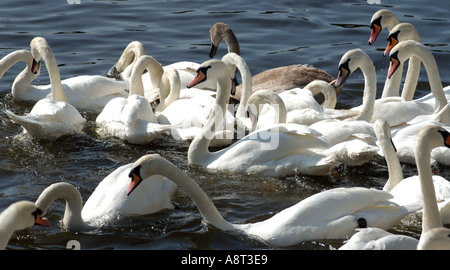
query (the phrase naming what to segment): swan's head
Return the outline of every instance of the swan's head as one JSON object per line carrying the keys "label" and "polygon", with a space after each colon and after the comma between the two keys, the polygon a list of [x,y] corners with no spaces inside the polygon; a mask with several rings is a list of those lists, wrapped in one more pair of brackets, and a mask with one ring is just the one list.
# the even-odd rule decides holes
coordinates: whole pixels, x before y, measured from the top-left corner
{"label": "swan's head", "polygon": [[401,23],[397,25],[390,31],[390,32],[387,38],[388,44],[384,52],[384,56],[388,55],[390,52],[399,42],[407,40],[411,40],[420,41],[420,39],[418,33],[416,29],[412,24],[408,23]]}
{"label": "swan's head", "polygon": [[210,29],[210,31],[211,49],[209,55],[210,58],[214,57],[217,51],[218,47],[220,43],[224,38],[225,35],[229,35],[233,34],[233,33],[231,29],[227,24],[221,22],[217,22],[219,23],[215,23]]}
{"label": "swan's head", "polygon": [[141,157],[134,163],[132,168],[129,173],[131,180],[130,184],[127,190],[127,196],[130,195],[133,190],[137,188],[142,181],[150,176],[160,174],[160,170],[169,162],[157,154],[149,154]]}
{"label": "swan's head", "polygon": [[42,225],[47,226],[51,224],[42,217],[42,211],[34,203],[27,201],[20,201],[10,205],[6,210],[0,214],[0,216],[4,221],[3,217],[8,219],[15,224],[17,230],[21,230],[25,229],[34,225]]}
{"label": "swan's head", "polygon": [[386,9],[382,9],[378,11],[373,14],[370,24],[371,34],[369,39],[368,42],[369,45],[372,45],[375,41],[379,35],[383,28],[387,27],[397,21],[397,19],[395,15],[390,11]]}
{"label": "swan's head", "polygon": [[[197,70],[196,74],[194,78],[187,86],[187,88],[191,88],[198,84],[208,80],[209,81],[217,81],[223,78],[230,79],[231,82],[233,81],[234,75],[229,72],[231,72],[227,65],[222,61],[214,59],[203,62]],[[233,89],[235,89],[231,83],[231,85],[230,93],[233,95]]]}
{"label": "swan's head", "polygon": [[344,54],[341,59],[339,64],[338,71],[338,75],[334,86],[339,87],[343,85],[352,72],[366,64],[371,61],[368,55],[360,49],[353,49]]}
{"label": "swan's head", "polygon": [[390,67],[388,73],[388,79],[393,75],[400,65],[412,56],[416,55],[420,52],[425,52],[429,53],[428,49],[424,45],[419,42],[412,40],[407,40],[401,42],[391,49],[390,54]]}
{"label": "swan's head", "polygon": [[446,228],[436,228],[424,233],[421,236],[418,246],[419,251],[420,250],[450,250],[450,229]]}
{"label": "swan's head", "polygon": [[[249,98],[247,108],[246,110],[247,116],[251,121],[251,132],[255,131],[257,126],[259,114],[265,104],[269,104],[270,106],[274,107],[278,113],[280,109],[285,113],[286,108],[284,103],[280,96],[271,90],[258,90],[253,93]],[[285,118],[283,118],[283,119],[285,123]]]}
{"label": "swan's head", "polygon": [[31,53],[33,57],[36,61],[40,61],[41,57],[42,59],[41,52],[44,51],[49,50],[50,47],[45,38],[41,37],[36,37],[32,39],[30,43]]}

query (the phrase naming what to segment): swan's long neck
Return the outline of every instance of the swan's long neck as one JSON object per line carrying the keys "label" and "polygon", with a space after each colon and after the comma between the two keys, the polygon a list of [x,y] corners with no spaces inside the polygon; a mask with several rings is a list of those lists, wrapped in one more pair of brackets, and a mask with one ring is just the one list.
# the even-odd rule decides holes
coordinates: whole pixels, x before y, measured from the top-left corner
{"label": "swan's long neck", "polygon": [[363,95],[362,106],[360,114],[355,120],[361,120],[370,121],[372,117],[375,103],[376,95],[376,73],[375,68],[372,61],[364,61],[360,66],[361,71],[364,75],[365,85]]}
{"label": "swan's long neck", "polygon": [[202,132],[197,135],[193,140],[190,145],[188,151],[188,160],[189,164],[202,165],[211,155],[208,149],[210,143],[215,133],[216,129],[216,125],[221,125],[223,121],[226,111],[226,106],[230,97],[231,81],[230,77],[226,76],[218,78],[217,83],[216,101],[213,110],[208,119],[207,122],[202,129]]}
{"label": "swan's long neck", "polygon": [[437,205],[436,198],[430,165],[431,151],[436,145],[434,145],[436,141],[442,140],[442,136],[437,131],[437,127],[428,127],[420,131],[420,132],[417,136],[415,147],[415,157],[421,186],[423,202],[423,213],[422,234],[434,228],[441,227],[443,226]]}
{"label": "swan's long neck", "polygon": [[[223,57],[221,60],[228,64],[236,67],[239,71],[241,75],[242,83],[242,92],[239,105],[236,112],[236,117],[240,118],[245,117],[245,113],[247,105],[248,105],[248,101],[253,92],[252,90],[252,86],[251,73],[249,68],[247,64],[238,54],[233,53],[229,53]],[[234,75],[234,70],[233,73]]]}
{"label": "swan's long neck", "polygon": [[161,64],[157,60],[150,56],[145,55],[141,56],[133,67],[133,68],[130,80],[130,90],[129,95],[137,94],[135,95],[145,96],[142,75],[145,69],[147,69],[152,83],[152,85],[156,86],[160,85],[162,75],[164,71]]}
{"label": "swan's long neck", "polygon": [[[277,113],[275,119],[274,117],[275,122],[274,124],[282,123],[286,123],[287,117],[287,110],[285,105],[283,101],[279,95],[270,90],[260,90],[256,91],[248,101],[248,106],[255,106],[256,117],[259,117],[259,114],[264,105],[267,104],[273,107]],[[256,122],[255,125],[256,127]]]}
{"label": "swan's long neck", "polygon": [[235,53],[239,55],[240,55],[240,48],[239,43],[236,37],[232,31],[230,30],[223,34],[222,36],[227,45],[228,52]]}
{"label": "swan's long neck", "polygon": [[[41,57],[43,58],[48,71],[49,76],[51,85],[51,96],[52,100],[57,101],[63,101],[69,103],[61,81],[60,75],[54,55],[50,47],[46,41],[42,38],[34,38],[31,43],[31,48],[33,56],[36,58],[35,51]],[[35,59],[38,61],[40,59]]]}
{"label": "swan's long neck", "polygon": [[[413,99],[417,84],[420,72],[421,62],[419,58],[412,56],[409,60],[408,67],[402,91],[401,97],[407,101],[411,101]],[[396,26],[395,29],[392,29],[392,32],[398,32],[397,37],[398,41],[411,40],[415,41],[420,42],[420,37],[416,29],[411,25],[407,23],[401,23]],[[399,74],[394,74],[391,78],[387,78],[385,84],[382,97],[386,97],[385,96],[385,91],[390,92],[386,96],[399,96],[398,92],[400,87],[402,75],[404,65],[403,63],[398,67]]]}
{"label": "swan's long neck", "polygon": [[164,73],[162,77],[161,82],[159,89],[160,97],[160,102],[154,111],[161,112],[165,109],[171,104],[179,98],[181,89],[181,83],[179,74],[177,70],[173,68],[169,67],[164,67]]}
{"label": "swan's long neck", "polygon": [[35,204],[45,213],[49,207],[55,200],[60,199],[64,199],[66,203],[66,206],[64,214],[63,223],[66,228],[76,230],[81,228],[84,226],[84,222],[82,218],[81,213],[83,205],[81,196],[78,190],[72,185],[68,183],[61,182],[61,183],[52,184],[44,190],[36,201]]}
{"label": "swan's long neck", "polygon": [[[446,107],[448,103],[447,99],[443,90],[442,82],[441,81],[437,64],[431,52],[425,49],[417,49],[420,47],[414,47],[415,54],[412,56],[417,56],[418,59],[424,64],[427,74],[429,81],[431,92],[434,95],[436,103],[435,106],[435,112],[441,111],[445,107]],[[450,125],[450,111],[445,110],[441,118],[441,122],[446,125]]]}
{"label": "swan's long neck", "polygon": [[386,161],[388,167],[388,171],[389,177],[383,188],[383,190],[390,192],[399,182],[403,180],[403,174],[400,162],[398,157],[396,154],[394,146],[391,139],[391,135],[388,124],[383,120],[379,120],[380,122],[375,122],[375,129],[378,140]]}
{"label": "swan's long neck", "polygon": [[[184,173],[174,165],[167,161],[161,158],[158,159],[163,163],[159,164],[158,162],[158,173],[170,179],[193,200],[203,217],[206,222],[220,229],[225,231],[233,229],[233,225],[225,220],[222,216],[218,211],[214,204],[208,196],[200,186],[192,179]],[[152,175],[143,173],[142,175],[143,179],[147,179]]]}
{"label": "swan's long neck", "polygon": [[30,83],[39,75],[39,71],[36,75],[31,72],[31,66],[33,61],[33,57],[30,51],[24,50],[18,50],[11,53],[4,57],[0,61],[0,78],[3,77],[4,73],[8,70],[15,64],[19,62],[25,62],[27,66],[15,79],[13,83],[12,89],[12,93],[13,97],[21,100],[26,98],[28,90],[30,90]]}

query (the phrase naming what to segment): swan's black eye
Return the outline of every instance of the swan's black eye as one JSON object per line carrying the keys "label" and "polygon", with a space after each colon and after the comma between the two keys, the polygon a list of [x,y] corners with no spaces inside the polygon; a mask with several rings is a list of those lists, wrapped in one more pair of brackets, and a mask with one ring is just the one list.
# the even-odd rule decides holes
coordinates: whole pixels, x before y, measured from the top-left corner
{"label": "swan's black eye", "polygon": [[140,175],[140,171],[141,165],[139,165],[137,166],[131,170],[128,176],[131,178],[133,177],[133,175],[141,176]]}
{"label": "swan's black eye", "polygon": [[351,59],[349,58],[337,68],[339,69],[337,70],[345,69],[349,72],[350,72],[349,65],[349,63]]}
{"label": "swan's black eye", "polygon": [[34,217],[36,220],[38,216],[41,215],[42,215],[42,210],[38,208],[33,212],[31,213]]}
{"label": "swan's black eye", "polygon": [[444,145],[449,148],[450,148],[450,133],[448,131],[438,130],[438,131],[442,136],[444,140]]}
{"label": "swan's black eye", "polygon": [[377,19],[373,20],[370,26],[370,28],[371,28],[373,32],[376,31],[377,27],[380,28],[381,28],[381,22],[382,16],[378,17]]}

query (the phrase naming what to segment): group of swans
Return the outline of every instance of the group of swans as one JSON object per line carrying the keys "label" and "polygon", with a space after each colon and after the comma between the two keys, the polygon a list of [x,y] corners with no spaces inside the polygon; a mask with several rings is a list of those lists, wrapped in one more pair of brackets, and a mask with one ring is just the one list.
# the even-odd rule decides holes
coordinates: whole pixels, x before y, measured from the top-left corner
{"label": "group of swans", "polygon": [[[354,234],[352,228],[361,228],[341,249],[369,248],[382,249],[398,248],[405,249],[450,249],[450,229],[444,228],[440,212],[438,208],[435,189],[440,191],[430,172],[429,163],[431,149],[438,146],[450,147],[450,132],[438,126],[429,126],[419,132],[415,146],[415,150],[418,167],[418,177],[401,180],[406,183],[414,181],[419,183],[411,186],[409,183],[398,191],[396,189],[401,183],[391,183],[394,187],[386,187],[387,191],[363,188],[336,188],[315,194],[261,222],[242,224],[233,224],[226,221],[206,194],[196,182],[168,161],[156,154],[144,156],[135,162],[130,172],[131,182],[126,192],[129,196],[153,175],[162,175],[175,182],[179,188],[188,194],[195,203],[206,223],[221,230],[236,233],[241,233],[261,240],[269,244],[282,247],[289,246],[305,241],[316,239],[344,238]],[[423,230],[419,240],[408,237],[393,235],[383,230],[391,227],[403,217],[423,208]],[[411,188],[421,191],[421,206],[417,206],[416,202],[403,205],[396,202],[399,195],[411,195]],[[383,149],[390,142],[388,126],[384,120],[378,120],[376,124],[377,133],[384,144]],[[363,242],[370,238],[369,243]],[[450,190],[447,181],[446,188]]]}
{"label": "group of swans", "polygon": [[[31,207],[34,213],[45,213],[53,201],[59,198],[67,200],[63,223],[69,230],[81,230],[101,226],[117,213],[134,214],[149,214],[173,207],[171,200],[176,187],[183,190],[192,198],[206,223],[226,232],[239,232],[280,248],[309,240],[345,238],[355,235],[341,248],[388,247],[407,240],[409,247],[421,249],[450,248],[449,231],[441,226],[450,220],[450,213],[447,204],[449,185],[439,177],[432,177],[429,168],[433,148],[441,147],[449,148],[450,136],[445,127],[449,120],[447,102],[433,56],[415,37],[404,37],[404,33],[413,32],[414,28],[400,24],[396,26],[392,28],[386,52],[390,54],[390,67],[382,99],[375,100],[376,84],[375,68],[368,55],[358,49],[348,51],[340,60],[338,77],[333,87],[327,82],[313,81],[303,89],[291,89],[277,95],[274,91],[255,90],[253,80],[245,63],[239,55],[239,47],[232,31],[223,23],[221,35],[211,29],[212,57],[222,38],[227,42],[230,53],[220,60],[209,60],[197,66],[196,73],[188,84],[188,88],[209,83],[215,90],[215,98],[208,94],[209,113],[200,120],[202,124],[192,140],[187,155],[189,164],[219,170],[278,177],[299,173],[315,175],[327,174],[343,160],[350,159],[351,146],[360,145],[369,149],[367,161],[376,153],[375,140],[379,145],[388,163],[389,177],[383,190],[363,188],[336,188],[316,194],[260,223],[234,224],[227,222],[197,183],[171,163],[158,155],[145,155],[134,163],[119,167],[102,181],[83,206],[80,193],[73,185],[59,182],[48,187]],[[120,59],[113,72],[125,79],[120,85],[127,85],[129,92],[107,95],[109,99],[100,110],[94,105],[88,109],[100,112],[96,120],[103,130],[130,142],[143,143],[150,141],[169,129],[180,120],[170,121],[166,109],[180,105],[180,72],[171,66],[163,67],[135,42]],[[18,77],[12,87],[28,86],[16,97],[27,97],[26,93],[40,68],[40,58],[44,59],[50,76],[51,91],[29,94],[38,101],[28,116],[22,117],[6,112],[13,120],[22,124],[27,132],[38,137],[49,136],[38,119],[43,118],[58,122],[75,123],[70,132],[79,132],[84,120],[76,109],[86,109],[74,105],[59,74],[51,49],[43,38],[35,38],[31,43],[31,52],[17,51],[2,59],[0,66],[10,67],[17,61],[27,61],[27,68]],[[209,147],[229,111],[225,108],[233,91],[236,68],[241,72],[243,83],[240,89],[240,103],[236,115],[243,123],[245,112],[253,113],[251,109],[265,103],[278,105],[278,121],[262,124],[261,110],[254,113],[258,120],[248,125],[251,133],[229,146],[216,152],[209,152]],[[402,65],[408,59],[423,63],[427,71],[435,104],[412,100],[414,91],[404,88],[402,98],[398,97]],[[404,179],[397,156],[392,151],[389,126],[392,128],[392,141],[407,128],[415,127],[413,152],[419,173],[417,177]],[[336,91],[358,67],[364,73],[365,83],[362,106],[349,110],[334,110]],[[395,225],[405,216],[416,211],[423,211],[423,229],[420,239],[386,240],[392,235],[384,231]],[[17,222],[27,214],[8,209],[0,215],[0,226],[6,224],[7,229],[0,231],[3,248],[13,231],[32,226],[31,222]],[[146,97],[145,78],[149,78],[152,89],[158,89],[161,102],[153,113]],[[374,16],[370,44],[374,42],[383,25],[390,16]],[[314,110],[318,118],[307,123],[299,123],[295,121],[308,115],[307,110]],[[325,99],[321,106],[314,97],[314,89],[318,86]],[[13,220],[18,226],[9,225],[2,220]],[[372,241],[382,235],[384,243]],[[297,96],[302,102],[290,103]],[[358,155],[355,163],[365,159]],[[358,241],[372,240],[369,245]],[[167,124],[161,124],[161,119],[166,119]],[[374,132],[379,140],[373,139]],[[149,74],[142,74],[145,68]]]}
{"label": "group of swans", "polygon": [[392,202],[405,206],[411,212],[422,211],[422,232],[419,240],[409,236],[390,233],[380,229],[371,227],[359,229],[340,249],[450,249],[450,229],[444,228],[442,224],[448,224],[449,220],[450,183],[442,177],[436,175],[432,176],[429,164],[432,149],[439,146],[449,147],[450,134],[447,130],[439,126],[429,126],[423,129],[418,133],[415,145],[415,156],[418,169],[418,175],[403,179],[403,173],[391,139],[390,128],[384,120],[377,120],[375,128],[380,145],[384,153],[388,167],[389,177],[383,189],[393,195]]}

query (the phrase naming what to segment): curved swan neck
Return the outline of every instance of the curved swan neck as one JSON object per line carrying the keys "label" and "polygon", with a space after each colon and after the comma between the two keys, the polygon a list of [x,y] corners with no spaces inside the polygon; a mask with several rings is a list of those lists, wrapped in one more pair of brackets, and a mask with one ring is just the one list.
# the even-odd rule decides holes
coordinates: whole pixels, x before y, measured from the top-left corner
{"label": "curved swan neck", "polygon": [[164,73],[161,80],[159,91],[160,102],[154,111],[161,112],[165,109],[171,104],[179,98],[181,89],[181,83],[179,74],[177,70],[173,68],[169,67],[164,67]]}
{"label": "curved swan neck", "polygon": [[[438,67],[434,57],[430,51],[426,47],[420,43],[412,40],[402,41],[391,51],[391,55],[401,50],[401,62],[406,61],[403,59],[409,59],[414,56],[418,58],[423,64],[426,70],[429,81],[431,92],[434,95],[436,103],[435,106],[435,112],[441,111],[448,103],[447,99],[445,95],[439,73]],[[447,125],[450,125],[450,111],[445,111],[441,118],[441,122]]]}
{"label": "curved swan neck", "polygon": [[25,62],[27,65],[27,70],[31,69],[31,65],[33,60],[33,57],[30,51],[24,50],[16,50],[3,57],[0,61],[0,78],[2,78],[5,72],[9,70],[14,64],[21,62]]}
{"label": "curved swan neck", "polygon": [[58,199],[65,199],[66,204],[63,221],[64,226],[69,229],[77,229],[81,228],[84,224],[81,214],[83,205],[81,195],[79,191],[72,185],[68,183],[60,182],[51,185],[44,190],[36,201],[35,204],[45,213],[53,202]]}
{"label": "curved swan neck", "polygon": [[380,25],[382,29],[384,28],[388,28],[388,30],[390,30],[394,28],[399,22],[397,18],[391,11],[386,9],[382,9],[374,13],[373,18],[372,16],[371,22],[381,17]]}
{"label": "curved swan neck", "polygon": [[124,50],[118,61],[116,62],[115,66],[118,72],[120,73],[124,71],[126,67],[127,67],[138,60],[140,56],[146,55],[146,51],[142,43],[138,41],[132,41],[134,42],[130,42]]}
{"label": "curved swan neck", "polygon": [[136,95],[145,96],[143,83],[142,79],[142,75],[145,69],[147,69],[153,86],[160,86],[161,78],[164,72],[161,64],[157,60],[150,56],[145,55],[141,56],[133,67],[132,74],[130,80],[130,91],[129,95],[136,94]]}
{"label": "curved swan neck", "polygon": [[159,174],[166,177],[172,181],[192,199],[201,213],[206,222],[222,230],[229,230],[233,229],[233,225],[226,221],[221,215],[209,197],[197,183],[174,165],[169,162],[158,155],[148,155],[141,158],[136,162],[134,168],[139,165],[141,165],[141,175],[142,179],[150,179],[149,177],[155,174]]}
{"label": "curved swan neck", "polygon": [[[226,111],[226,106],[230,97],[231,81],[231,76],[220,76],[217,80],[216,102],[212,112],[209,117],[206,123],[202,129],[202,132],[195,136],[189,147],[188,152],[188,162],[191,164],[202,164],[211,154],[208,149],[209,145],[215,134],[216,129],[216,125],[221,125],[223,121]],[[226,67],[226,64],[223,64],[221,71],[224,74],[229,74]]]}
{"label": "curved swan neck", "polygon": [[442,142],[443,138],[441,134],[438,133],[439,127],[431,126],[423,129],[418,132],[414,150],[416,162],[421,185],[423,204],[423,213],[422,234],[434,228],[441,227],[443,226],[437,205],[436,198],[430,165],[431,151],[434,147],[441,146],[438,142]]}
{"label": "curved swan neck", "polygon": [[375,103],[376,95],[376,74],[375,67],[372,61],[368,58],[364,60],[360,66],[361,71],[364,75],[365,84],[364,88],[361,113],[355,120],[361,120],[370,121],[372,117]]}
{"label": "curved swan neck", "polygon": [[[403,98],[407,101],[411,101],[413,99],[417,84],[420,72],[421,62],[419,58],[412,56],[409,61],[407,72],[405,78],[401,96]],[[408,23],[399,23],[393,28],[391,30],[388,37],[389,42],[388,47],[391,45],[391,42],[399,42],[407,40],[412,40],[420,42],[420,38],[418,33],[416,29],[412,24]],[[391,78],[387,78],[385,84],[382,97],[393,96],[398,96],[400,87],[404,64],[402,63],[399,68],[399,74],[394,74]],[[388,92],[385,95],[384,91]],[[386,56],[387,51],[386,49],[385,54]]]}
{"label": "curved swan neck", "polygon": [[391,134],[389,126],[386,121],[379,119],[374,124],[374,128],[379,145],[382,150],[388,167],[388,171],[389,177],[383,188],[384,191],[390,192],[403,178],[403,174],[400,162],[398,157],[397,157],[395,148],[391,139]]}
{"label": "curved swan neck", "polygon": [[0,78],[2,78],[6,71],[10,69],[14,64],[21,62],[25,62],[27,66],[25,68],[15,79],[12,86],[12,93],[13,97],[20,100],[25,99],[28,93],[27,93],[30,87],[30,83],[40,74],[40,70],[35,74],[31,72],[33,57],[30,51],[24,50],[17,50],[7,55],[0,60]]}
{"label": "curved swan neck", "polygon": [[50,80],[51,86],[51,99],[55,101],[61,101],[68,102],[68,100],[61,81],[60,75],[54,55],[49,45],[45,39],[40,37],[37,37],[32,40],[30,44],[32,54],[36,61],[40,61],[41,56],[44,61],[47,68]]}
{"label": "curved swan neck", "polygon": [[[279,95],[270,90],[258,90],[253,94],[248,101],[248,106],[251,111],[255,111],[257,113],[254,113],[258,119],[261,110],[265,104],[267,104],[273,107],[277,113],[277,115],[275,118],[275,124],[282,123],[286,123],[287,116],[287,112],[286,107],[283,101]],[[256,108],[251,108],[254,106]],[[256,126],[256,123],[253,125]]]}
{"label": "curved swan neck", "polygon": [[222,61],[228,64],[233,66],[232,74],[234,74],[234,69],[237,68],[241,74],[242,84],[242,92],[239,105],[236,112],[236,116],[239,118],[245,117],[245,113],[247,105],[248,105],[248,101],[253,92],[252,90],[252,86],[251,73],[249,68],[247,64],[244,59],[235,53],[227,53],[222,59]]}
{"label": "curved swan neck", "polygon": [[210,57],[214,57],[215,51],[219,45],[222,39],[226,42],[228,51],[229,53],[231,52],[240,55],[240,48],[239,43],[235,35],[229,26],[224,23],[219,22],[213,25],[210,30],[210,37],[213,48],[213,49],[210,54]]}
{"label": "curved swan neck", "polygon": [[337,103],[336,90],[333,86],[333,83],[329,83],[321,80],[314,80],[306,85],[305,88],[309,90],[310,90],[313,95],[314,96],[321,93],[324,95],[324,101],[322,104],[322,108],[327,108],[334,109]]}

